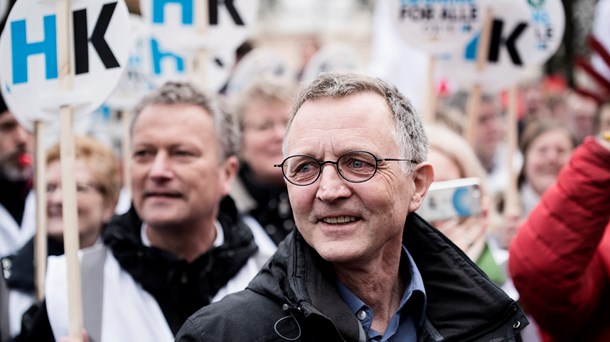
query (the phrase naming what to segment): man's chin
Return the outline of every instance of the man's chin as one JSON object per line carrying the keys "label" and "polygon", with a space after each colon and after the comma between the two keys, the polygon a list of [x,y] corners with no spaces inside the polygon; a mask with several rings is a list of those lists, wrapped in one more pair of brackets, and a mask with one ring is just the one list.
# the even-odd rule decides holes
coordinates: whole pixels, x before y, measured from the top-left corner
{"label": "man's chin", "polygon": [[150,228],[160,232],[164,232],[169,231],[174,232],[178,232],[184,224],[183,220],[176,219],[175,217],[166,217],[155,215],[156,216],[142,218],[143,222],[145,222]]}
{"label": "man's chin", "polygon": [[346,242],[347,243],[337,243],[319,244],[314,247],[320,256],[325,260],[329,262],[338,264],[349,263],[353,262],[358,259],[361,252],[356,250],[354,247],[354,245]]}
{"label": "man's chin", "polygon": [[25,181],[31,177],[31,168],[24,168],[26,169],[20,167],[12,166],[5,165],[4,167],[0,167],[0,175],[4,178],[10,181],[16,182],[21,181]]}
{"label": "man's chin", "polygon": [[176,224],[176,222],[175,218],[171,216],[159,215],[159,213],[154,213],[151,215],[143,215],[142,220],[148,224],[150,225],[161,226],[166,226]]}
{"label": "man's chin", "polygon": [[55,226],[49,226],[48,229],[47,233],[48,237],[56,241],[63,242],[63,227],[61,226],[53,227]]}

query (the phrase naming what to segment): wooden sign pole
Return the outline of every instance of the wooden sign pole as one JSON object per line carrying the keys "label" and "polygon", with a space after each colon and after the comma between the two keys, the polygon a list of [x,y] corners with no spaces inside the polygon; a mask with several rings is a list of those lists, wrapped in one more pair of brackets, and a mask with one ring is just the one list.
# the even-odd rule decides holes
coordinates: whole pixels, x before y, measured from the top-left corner
{"label": "wooden sign pole", "polygon": [[[197,85],[204,89],[206,82],[206,65],[208,57],[208,53],[206,48],[200,48],[196,53],[193,74],[192,72],[191,77]],[[198,36],[202,38],[206,37],[208,33],[209,9],[208,0],[197,0],[195,4],[197,6],[195,20]]]}
{"label": "wooden sign pole", "polygon": [[428,69],[428,76],[427,74],[428,81],[428,85],[426,101],[427,102],[426,111],[425,122],[431,124],[435,122],[436,120],[437,98],[436,93],[435,72],[437,59],[435,55],[431,54],[429,58]]}
{"label": "wooden sign pole", "polygon": [[[476,136],[476,130],[479,117],[479,112],[481,96],[481,88],[478,83],[472,86],[469,96],[467,110],[467,124],[465,132],[466,140],[474,147]],[[491,8],[488,7],[485,12],[483,25],[481,35],[480,33],[477,49],[476,72],[478,74],[482,73],[486,65],[488,57],[491,32],[491,27],[493,15]]]}
{"label": "wooden sign pole", "polygon": [[48,251],[47,240],[47,213],[46,174],[46,162],[44,138],[45,134],[45,124],[39,120],[34,123],[35,147],[35,182],[36,204],[36,233],[34,242],[35,246],[35,257],[34,259],[36,296],[38,300],[43,300],[45,291],[46,265]]}
{"label": "wooden sign pole", "polygon": [[508,174],[508,183],[507,190],[505,194],[505,212],[511,212],[516,213],[520,212],[518,196],[517,175],[515,171],[513,160],[514,160],[514,156],[517,150],[518,141],[517,122],[517,86],[512,86],[509,91],[509,108],[507,118],[507,141],[508,145],[506,157],[507,158]]}
{"label": "wooden sign pole", "polygon": [[[80,265],[78,257],[79,244],[78,223],[76,199],[76,188],[74,167],[75,163],[75,141],[73,127],[74,110],[70,104],[60,106],[60,145],[61,163],[62,197],[63,202],[62,209],[64,232],[64,247],[67,264],[68,313],[69,317],[69,336],[79,341],[83,339],[83,319]],[[58,0],[57,5],[57,15],[59,78],[60,88],[67,93],[73,89],[73,76],[71,45],[71,0]]]}
{"label": "wooden sign pole", "polygon": [[131,198],[132,191],[131,174],[131,123],[133,115],[132,110],[125,110],[121,112],[121,119],[123,124],[122,135],[122,147],[121,145],[122,153],[123,179],[125,191],[128,198]]}

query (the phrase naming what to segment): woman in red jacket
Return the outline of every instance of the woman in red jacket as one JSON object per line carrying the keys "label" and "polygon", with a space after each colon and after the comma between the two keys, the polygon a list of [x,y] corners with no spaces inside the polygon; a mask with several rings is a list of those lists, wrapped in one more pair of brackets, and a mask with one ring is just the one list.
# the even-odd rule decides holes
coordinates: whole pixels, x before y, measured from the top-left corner
{"label": "woman in red jacket", "polygon": [[539,203],[519,230],[510,247],[509,269],[523,305],[544,331],[545,341],[610,341],[610,131],[595,138],[589,137],[573,154],[568,164],[561,172],[556,183],[547,190]]}

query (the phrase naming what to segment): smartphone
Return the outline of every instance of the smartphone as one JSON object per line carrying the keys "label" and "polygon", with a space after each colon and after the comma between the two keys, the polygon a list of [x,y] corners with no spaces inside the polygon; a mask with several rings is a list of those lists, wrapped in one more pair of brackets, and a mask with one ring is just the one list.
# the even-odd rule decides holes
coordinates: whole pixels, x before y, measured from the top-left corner
{"label": "smartphone", "polygon": [[429,222],[458,218],[463,218],[480,215],[482,212],[480,180],[475,177],[444,181],[440,181],[432,183],[422,204],[416,212]]}

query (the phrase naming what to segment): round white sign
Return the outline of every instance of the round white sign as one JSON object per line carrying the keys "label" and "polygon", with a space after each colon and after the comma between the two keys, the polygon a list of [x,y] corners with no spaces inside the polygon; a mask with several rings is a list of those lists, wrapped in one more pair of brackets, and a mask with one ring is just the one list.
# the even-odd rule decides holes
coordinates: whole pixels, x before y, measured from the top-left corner
{"label": "round white sign", "polygon": [[[196,56],[195,51],[189,50],[173,50],[164,46],[160,40],[153,36],[149,35],[144,38],[140,51],[135,52],[138,57],[131,59],[140,64],[136,67],[141,72],[141,76],[150,81],[155,87],[163,84],[169,81],[191,81],[193,77],[190,73],[190,64]],[[233,64],[235,60],[235,52],[227,50],[209,51],[206,55],[206,63],[204,68],[205,80],[205,88],[211,91],[218,91],[224,84],[229,76]]]}
{"label": "round white sign", "polygon": [[560,0],[496,0],[489,4],[493,12],[493,18],[490,36],[490,41],[487,61],[481,71],[477,71],[476,60],[478,35],[463,48],[461,52],[439,57],[439,67],[446,78],[464,88],[468,88],[477,83],[481,85],[486,91],[497,92],[517,83],[532,68],[541,66],[555,53],[561,43],[565,27],[565,19],[563,6]]}
{"label": "round white sign", "polygon": [[442,53],[454,51],[471,39],[479,31],[482,24],[486,0],[464,0],[458,1],[436,0],[391,0],[393,17],[403,38],[412,46],[431,53]]}
{"label": "round white sign", "polygon": [[127,65],[124,72],[113,92],[104,103],[112,109],[122,111],[128,110],[133,110],[143,97],[144,97],[157,85],[150,72],[144,68],[144,55],[149,45],[150,38],[148,34],[148,30],[142,19],[139,15],[130,14],[130,52]]}
{"label": "round white sign", "polygon": [[152,34],[162,46],[171,51],[185,51],[205,48],[210,51],[227,50],[233,52],[249,35],[249,31],[256,21],[259,1],[255,0],[227,0],[210,2],[208,8],[208,23],[203,38],[196,25],[198,5],[204,1],[198,0],[168,1],[164,0],[140,0],[140,7],[145,23],[151,26]]}
{"label": "round white sign", "polygon": [[58,44],[59,38],[55,2],[39,1],[17,1],[10,13],[0,41],[0,86],[4,97],[12,112],[26,128],[32,129],[34,122],[38,120],[46,122],[58,120],[60,106],[71,105],[77,118],[90,114],[99,106],[114,89],[126,65],[130,46],[129,36],[125,34],[129,27],[129,16],[127,8],[123,0],[80,0],[73,3],[70,15],[72,19],[70,49],[72,53],[73,69],[73,90],[62,90],[59,81],[59,67]]}
{"label": "round white sign", "polygon": [[274,50],[269,48],[256,48],[245,55],[237,65],[227,86],[227,95],[234,95],[245,89],[254,81],[264,75],[267,75],[279,78],[292,79],[296,79],[296,73],[290,65],[290,61],[286,57]]}

